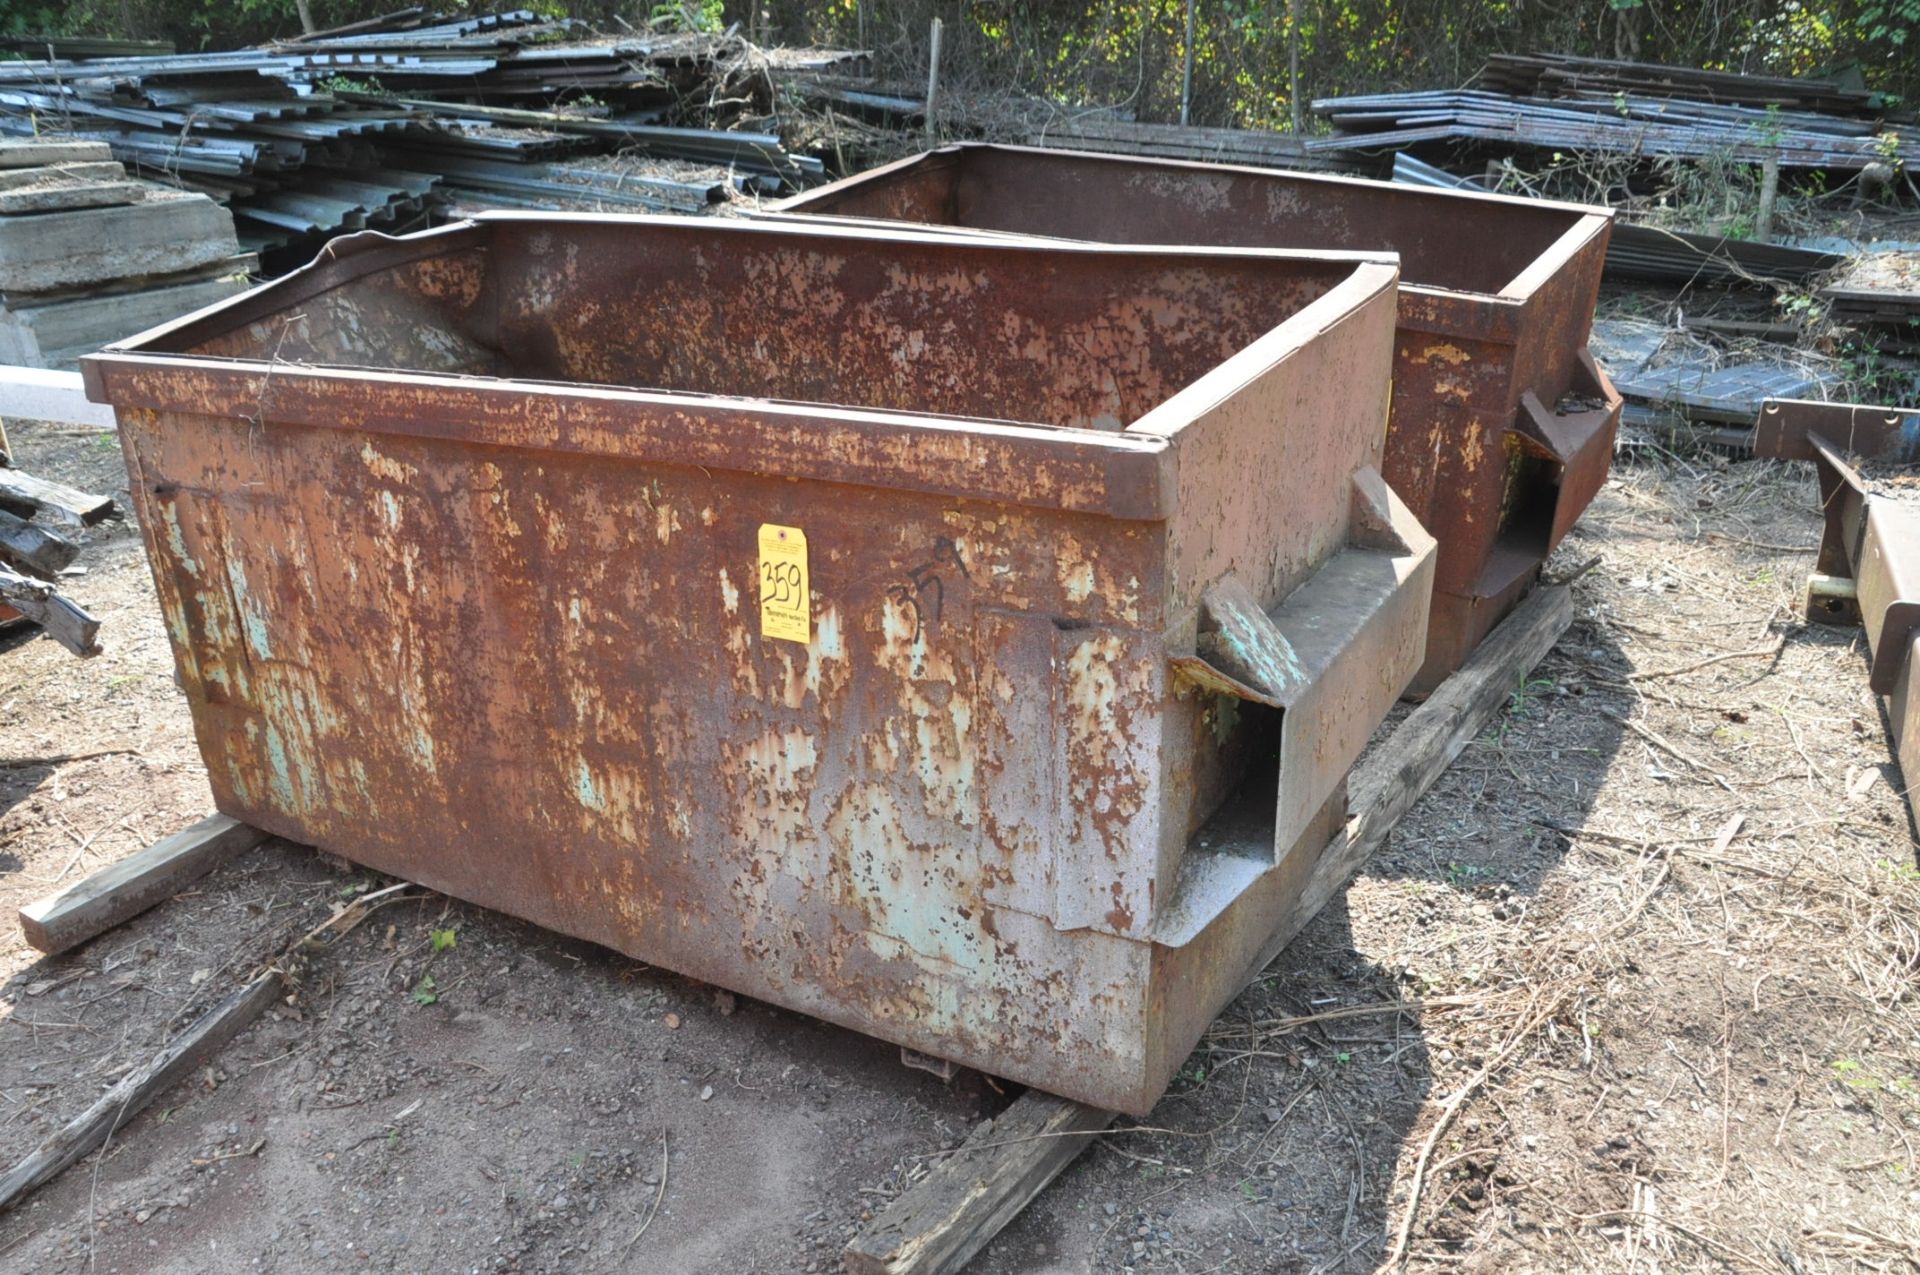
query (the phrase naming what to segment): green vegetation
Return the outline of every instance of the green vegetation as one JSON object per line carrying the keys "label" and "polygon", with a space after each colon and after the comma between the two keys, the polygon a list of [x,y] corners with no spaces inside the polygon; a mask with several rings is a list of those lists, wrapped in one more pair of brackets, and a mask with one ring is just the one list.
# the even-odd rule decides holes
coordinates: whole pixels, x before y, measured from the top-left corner
{"label": "green vegetation", "polygon": [[[1855,73],[1869,87],[1899,98],[1920,93],[1920,0],[1729,0],[1709,6],[1666,0],[1610,0],[1594,5],[1549,5],[1493,0],[1196,0],[1192,122],[1220,126],[1286,126],[1310,98],[1347,93],[1462,85],[1490,52],[1544,50],[1778,74]],[[660,31],[716,31],[748,23],[768,43],[870,48],[881,76],[910,81],[924,75],[930,22],[937,16],[946,24],[941,77],[958,91],[1019,91],[1070,106],[1106,105],[1130,108],[1143,120],[1179,118],[1187,0],[646,0],[538,0],[542,14],[574,16],[612,32],[646,23]],[[182,49],[228,48],[299,32],[297,0],[0,0],[0,31],[172,39]],[[392,0],[309,0],[316,22],[326,27],[390,12]],[[503,4],[445,5],[449,13],[511,7]]]}

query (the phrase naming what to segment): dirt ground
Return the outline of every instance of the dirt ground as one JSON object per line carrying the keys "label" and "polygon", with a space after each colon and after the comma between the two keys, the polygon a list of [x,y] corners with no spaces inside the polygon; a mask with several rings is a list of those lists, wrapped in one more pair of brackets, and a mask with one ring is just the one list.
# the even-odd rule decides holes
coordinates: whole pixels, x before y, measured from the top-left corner
{"label": "dirt ground", "polygon": [[[1805,626],[1795,605],[1819,526],[1807,468],[1646,454],[1627,459],[1554,566],[1582,565],[1575,627],[1356,882],[1221,1019],[1150,1120],[1109,1133],[977,1259],[977,1272],[1333,1272],[1396,1264],[1431,1272],[1919,1270],[1920,873],[1858,631]],[[470,907],[410,890],[311,963],[298,996],[0,1223],[0,1270],[59,1272],[773,1272],[835,1270],[844,1239],[1006,1098],[979,1076],[944,1085],[885,1046]],[[98,529],[71,592],[103,618],[106,654],[82,664],[41,638],[0,641],[0,914],[187,824],[211,808],[134,530]],[[0,1162],[11,1164],[337,903],[386,883],[296,847],[272,842],[185,894],[65,957],[43,960],[0,924]],[[8,422],[22,463],[94,489],[124,484],[115,445],[90,431]]]}

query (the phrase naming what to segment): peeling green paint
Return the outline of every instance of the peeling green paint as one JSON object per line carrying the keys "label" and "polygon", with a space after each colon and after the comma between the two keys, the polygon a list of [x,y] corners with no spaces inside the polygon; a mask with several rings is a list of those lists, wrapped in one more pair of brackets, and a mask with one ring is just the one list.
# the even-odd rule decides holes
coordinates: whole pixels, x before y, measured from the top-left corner
{"label": "peeling green paint", "polygon": [[272,651],[266,623],[250,590],[240,557],[230,544],[225,555],[227,575],[241,624],[245,631],[248,644],[255,657],[263,660],[272,658]]}
{"label": "peeling green paint", "polygon": [[161,516],[166,525],[169,546],[180,566],[191,575],[198,576],[201,569],[199,563],[187,550],[178,517],[177,505],[169,502],[161,505]]}
{"label": "peeling green paint", "polygon": [[605,799],[585,761],[580,761],[577,766],[576,787],[579,799],[583,805],[596,811],[604,811],[606,807]]}

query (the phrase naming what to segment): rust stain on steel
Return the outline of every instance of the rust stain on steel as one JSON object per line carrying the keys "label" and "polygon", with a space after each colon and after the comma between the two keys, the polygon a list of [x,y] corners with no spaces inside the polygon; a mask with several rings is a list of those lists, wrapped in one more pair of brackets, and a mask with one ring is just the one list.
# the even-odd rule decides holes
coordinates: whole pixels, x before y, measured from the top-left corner
{"label": "rust stain on steel", "polygon": [[[1343,775],[1421,658],[1433,544],[1379,479],[1396,269],[1358,254],[1207,253],[1070,245],[986,245],[938,235],[688,221],[507,215],[400,240],[359,235],[306,271],[86,360],[89,392],[115,406],[162,606],[219,808],[239,819],[738,991],[1109,1108],[1145,1113],[1236,981],[1235,954],[1271,930],[1341,810]],[[761,632],[756,539],[762,523],[801,529],[809,551],[810,642]],[[1263,672],[1256,694],[1205,684],[1229,625],[1218,598],[1232,597],[1241,657]]]}
{"label": "rust stain on steel", "polygon": [[1385,477],[1438,542],[1434,615],[1418,690],[1429,690],[1460,662],[1531,585],[1546,557],[1606,479],[1622,400],[1585,352],[1610,225],[1606,209],[1440,191],[1320,175],[999,146],[961,145],[910,158],[793,198],[776,211],[1104,242],[1397,251],[1402,272]]}
{"label": "rust stain on steel", "polygon": [[[1793,400],[1767,400],[1755,424],[1755,454],[1761,457],[1813,460],[1825,521],[1816,571],[1856,582],[1858,611],[1872,652],[1869,688],[1886,698],[1897,758],[1905,775],[1920,774],[1920,688],[1915,685],[1915,660],[1920,651],[1920,510],[1910,503],[1875,496],[1856,465],[1862,458],[1901,464],[1920,462],[1920,412],[1901,408]],[[1810,592],[1805,612],[1816,622],[1833,622]],[[1910,777],[1906,799],[1917,818],[1920,814]]]}

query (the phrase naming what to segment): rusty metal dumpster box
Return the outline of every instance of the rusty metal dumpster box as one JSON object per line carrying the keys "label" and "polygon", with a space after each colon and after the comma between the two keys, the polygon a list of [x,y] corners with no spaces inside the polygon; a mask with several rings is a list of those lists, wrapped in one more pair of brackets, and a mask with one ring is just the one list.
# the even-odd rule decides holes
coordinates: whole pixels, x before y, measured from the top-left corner
{"label": "rusty metal dumpster box", "polygon": [[1439,543],[1428,657],[1415,689],[1429,690],[1453,670],[1531,585],[1546,557],[1607,478],[1621,400],[1585,349],[1612,219],[1605,209],[1291,172],[990,145],[956,145],[897,162],[793,198],[775,211],[1111,242],[1396,251],[1402,264],[1393,400],[1384,476]]}
{"label": "rusty metal dumpster box", "polygon": [[709,982],[1081,1100],[1142,1114],[1239,981],[1325,843],[1350,764],[1419,663],[1433,544],[1379,478],[1397,270],[1389,257],[983,243],[863,229],[505,214],[401,239],[356,235],[305,270],[86,360],[88,393],[113,404],[178,668],[219,808],[236,818]]}

